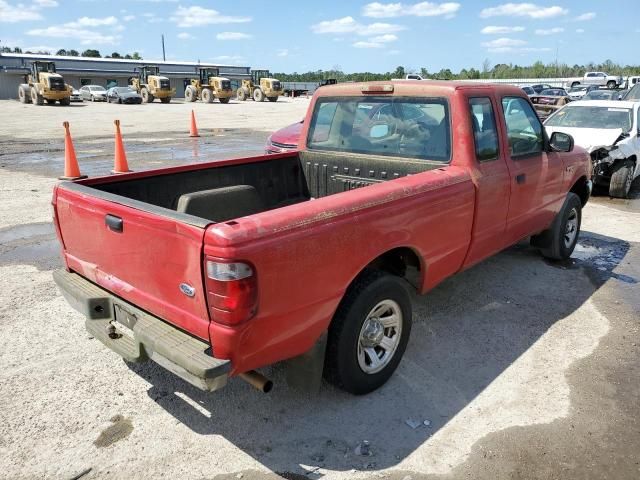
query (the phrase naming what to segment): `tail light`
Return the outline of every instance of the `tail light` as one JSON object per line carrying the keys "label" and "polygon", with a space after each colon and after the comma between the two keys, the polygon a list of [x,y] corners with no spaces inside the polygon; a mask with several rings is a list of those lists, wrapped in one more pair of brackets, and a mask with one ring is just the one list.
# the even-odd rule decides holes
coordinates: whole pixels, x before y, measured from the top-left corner
{"label": "tail light", "polygon": [[225,325],[237,325],[253,317],[257,311],[257,284],[255,272],[251,265],[241,262],[224,262],[210,259],[205,259],[206,284],[208,304],[212,320]]}

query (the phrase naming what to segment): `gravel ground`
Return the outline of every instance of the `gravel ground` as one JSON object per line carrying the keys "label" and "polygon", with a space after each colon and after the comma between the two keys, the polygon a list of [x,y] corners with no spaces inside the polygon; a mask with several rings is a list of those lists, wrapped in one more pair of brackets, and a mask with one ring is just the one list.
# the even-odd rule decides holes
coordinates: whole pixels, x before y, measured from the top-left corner
{"label": "gravel ground", "polygon": [[[57,292],[50,273],[61,265],[50,213],[50,194],[62,164],[61,121],[70,119],[83,169],[92,175],[107,173],[111,166],[111,129],[97,130],[118,115],[125,126],[125,142],[132,168],[139,169],[260,153],[268,131],[291,123],[302,117],[308,101],[301,99],[268,104],[115,106],[94,103],[72,108],[23,106],[13,102],[0,102],[0,119],[5,127],[0,142],[0,479],[70,478],[91,469],[81,478],[288,479],[388,478],[393,479],[451,478],[636,479],[640,477],[639,373],[640,185],[634,185],[633,200],[616,201],[596,196],[584,211],[583,231],[573,259],[560,265],[548,262],[522,243],[447,281],[426,296],[414,299],[414,330],[404,359],[390,383],[367,397],[352,397],[326,385],[313,397],[288,389],[278,364],[266,372],[277,385],[269,395],[260,394],[238,379],[219,392],[205,395],[151,363],[131,367],[85,332],[81,315],[72,310]],[[194,106],[204,135],[195,142],[177,128]],[[34,142],[22,125],[41,123],[42,133]],[[357,455],[356,448],[364,439],[370,442],[371,456]],[[45,122],[37,119],[38,112],[52,112]]]}

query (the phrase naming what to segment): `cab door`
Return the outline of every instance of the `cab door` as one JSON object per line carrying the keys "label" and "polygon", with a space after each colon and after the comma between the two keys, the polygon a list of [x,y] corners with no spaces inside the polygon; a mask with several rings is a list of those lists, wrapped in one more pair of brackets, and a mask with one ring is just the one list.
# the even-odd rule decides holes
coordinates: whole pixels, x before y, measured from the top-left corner
{"label": "cab door", "polygon": [[506,234],[511,244],[527,236],[541,232],[549,226],[560,207],[564,171],[560,154],[546,152],[546,139],[543,127],[531,104],[524,98],[517,96],[504,96],[502,100],[503,117],[507,139],[506,152],[507,164],[510,175],[510,198]]}

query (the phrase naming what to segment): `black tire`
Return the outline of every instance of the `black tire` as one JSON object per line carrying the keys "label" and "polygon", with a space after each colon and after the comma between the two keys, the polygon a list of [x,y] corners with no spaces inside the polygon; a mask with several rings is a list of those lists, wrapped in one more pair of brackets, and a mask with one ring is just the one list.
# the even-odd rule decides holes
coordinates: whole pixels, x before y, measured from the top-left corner
{"label": "black tire", "polygon": [[71,102],[69,97],[67,97],[59,100],[61,106],[69,106]]}
{"label": "black tire", "polygon": [[569,258],[573,252],[580,233],[582,204],[579,196],[571,192],[568,193],[564,203],[549,229],[531,238],[532,245],[539,247],[541,252],[544,257],[554,260],[565,260]]}
{"label": "black tire", "polygon": [[197,93],[194,87],[188,87],[185,91],[185,100],[188,102],[195,102],[197,98]]}
{"label": "black tire", "polygon": [[45,99],[46,104],[49,105],[54,105],[56,102],[56,100],[50,99]]}
{"label": "black tire", "polygon": [[256,88],[253,93],[253,97],[254,101],[259,102],[263,102],[265,97],[264,93],[260,88]]}
{"label": "black tire", "polygon": [[[353,394],[360,395],[370,393],[383,385],[395,371],[405,351],[410,334],[412,319],[411,301],[406,282],[399,277],[375,270],[363,272],[348,289],[337,310],[329,328],[323,375],[326,380],[338,388]],[[373,373],[367,373],[361,368],[358,358],[361,331],[367,318],[376,306],[385,301],[393,301],[402,314],[401,325],[397,346],[382,369]]]}
{"label": "black tire", "polygon": [[165,97],[160,99],[161,103],[166,104],[170,103],[172,98],[173,97]]}
{"label": "black tire", "polygon": [[267,97],[267,99],[271,102],[277,102],[278,98],[278,96],[274,96],[276,97]]}
{"label": "black tire", "polygon": [[226,97],[228,98],[219,98],[220,103],[224,104],[228,104],[230,100],[230,98]]}
{"label": "black tire", "polygon": [[607,88],[612,89],[616,88],[617,84],[615,81],[610,81],[606,83]]}
{"label": "black tire", "polygon": [[635,166],[634,162],[631,160],[624,160],[614,165],[609,187],[609,196],[617,198],[627,198],[629,192],[633,181],[633,174]]}

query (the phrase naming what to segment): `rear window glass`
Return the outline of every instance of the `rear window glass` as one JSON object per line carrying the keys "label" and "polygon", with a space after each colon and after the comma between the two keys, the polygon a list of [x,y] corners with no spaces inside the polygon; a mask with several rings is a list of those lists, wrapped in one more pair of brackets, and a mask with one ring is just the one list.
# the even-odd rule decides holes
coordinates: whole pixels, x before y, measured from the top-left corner
{"label": "rear window glass", "polygon": [[312,150],[323,150],[397,157],[407,157],[448,163],[451,154],[449,108],[445,98],[378,97],[358,97],[322,98],[316,103],[310,125],[307,147]]}

